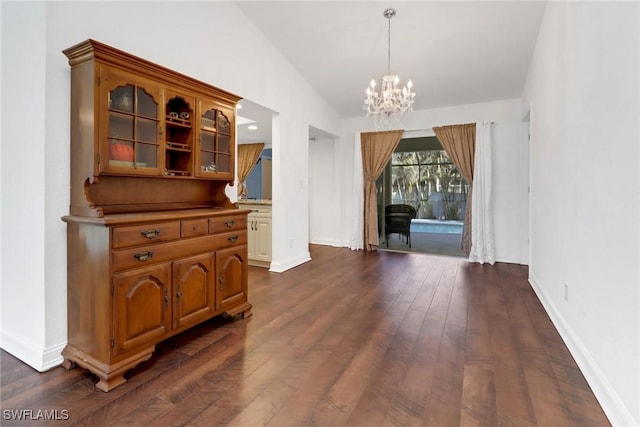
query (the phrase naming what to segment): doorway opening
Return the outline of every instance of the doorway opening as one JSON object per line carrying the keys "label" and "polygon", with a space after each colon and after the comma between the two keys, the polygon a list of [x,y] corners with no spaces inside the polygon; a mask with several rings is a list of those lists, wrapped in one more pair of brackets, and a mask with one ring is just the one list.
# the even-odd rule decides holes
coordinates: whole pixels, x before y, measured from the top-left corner
{"label": "doorway opening", "polygon": [[[462,257],[466,257],[461,248],[462,230],[469,186],[449,158],[436,136],[402,139],[377,182],[380,249]],[[415,218],[411,218],[409,234],[395,233],[388,234],[386,228],[392,219],[384,214],[390,205],[409,205],[415,210]]]}

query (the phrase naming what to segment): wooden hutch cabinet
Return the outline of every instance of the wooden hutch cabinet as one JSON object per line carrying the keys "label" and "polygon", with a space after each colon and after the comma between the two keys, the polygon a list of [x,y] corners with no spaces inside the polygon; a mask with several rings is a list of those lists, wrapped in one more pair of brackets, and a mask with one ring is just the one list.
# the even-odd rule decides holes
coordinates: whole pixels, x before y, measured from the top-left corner
{"label": "wooden hutch cabinet", "polygon": [[98,389],[108,391],[125,382],[124,372],[150,358],[158,342],[221,313],[246,317],[252,315],[247,293],[247,211],[231,203],[225,193],[225,185],[233,183],[235,158],[235,106],[240,97],[95,41],[88,40],[64,51],[71,67],[71,197],[70,214],[62,219],[67,223],[68,279],[68,343],[62,352],[65,367],[70,368],[76,363],[99,376]]}

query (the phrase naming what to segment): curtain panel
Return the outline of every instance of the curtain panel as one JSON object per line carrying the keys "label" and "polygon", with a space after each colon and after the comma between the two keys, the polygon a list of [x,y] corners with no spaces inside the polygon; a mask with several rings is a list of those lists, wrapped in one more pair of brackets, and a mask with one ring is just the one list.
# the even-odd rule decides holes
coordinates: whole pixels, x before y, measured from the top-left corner
{"label": "curtain panel", "polygon": [[492,182],[492,151],[491,147],[492,137],[492,123],[477,123],[476,132],[476,142],[474,168],[473,192],[474,196],[472,208],[473,214],[471,232],[471,248],[468,261],[473,262],[495,264],[495,243],[493,227]]}
{"label": "curtain panel", "polygon": [[246,198],[248,191],[245,182],[249,174],[255,165],[264,147],[265,143],[254,143],[250,144],[238,144],[238,182],[239,180],[238,195],[239,198]]}
{"label": "curtain panel", "polygon": [[361,134],[361,147],[363,171],[364,203],[364,249],[369,251],[374,250],[379,246],[376,187],[375,182],[383,170],[397,146],[403,133],[403,130],[392,130],[394,131],[370,132]]}
{"label": "curtain panel", "polygon": [[463,228],[461,247],[465,254],[469,256],[471,249],[473,185],[476,137],[476,123],[456,125],[437,127],[433,128],[435,134],[450,158],[465,180],[469,185],[469,191],[467,198]]}

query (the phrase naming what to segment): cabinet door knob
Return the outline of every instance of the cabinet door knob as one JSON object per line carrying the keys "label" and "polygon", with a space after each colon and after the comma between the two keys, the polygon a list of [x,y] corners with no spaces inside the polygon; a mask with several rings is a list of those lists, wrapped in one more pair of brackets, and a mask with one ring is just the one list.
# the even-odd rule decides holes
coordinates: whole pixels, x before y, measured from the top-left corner
{"label": "cabinet door knob", "polygon": [[155,239],[160,234],[160,230],[158,229],[154,229],[152,230],[145,230],[141,231],[141,235],[146,238],[152,240],[150,239]]}
{"label": "cabinet door knob", "polygon": [[219,273],[219,279],[218,277],[219,285],[219,289],[222,290],[223,286],[223,277],[222,273]]}
{"label": "cabinet door knob", "polygon": [[143,252],[134,254],[133,257],[139,261],[142,262],[149,260],[153,256],[153,252],[151,251],[146,251],[148,252]]}

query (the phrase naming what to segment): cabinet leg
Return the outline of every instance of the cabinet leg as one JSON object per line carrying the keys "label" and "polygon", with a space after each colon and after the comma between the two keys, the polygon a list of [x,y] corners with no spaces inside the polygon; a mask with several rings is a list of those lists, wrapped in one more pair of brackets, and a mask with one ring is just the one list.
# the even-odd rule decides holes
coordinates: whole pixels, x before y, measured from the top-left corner
{"label": "cabinet leg", "polygon": [[127,381],[122,374],[109,378],[103,378],[101,377],[99,382],[94,386],[98,389],[104,392],[107,392],[125,383]]}
{"label": "cabinet leg", "polygon": [[252,316],[252,304],[246,302],[241,305],[233,308],[227,311],[227,315],[233,317],[235,321],[239,318],[245,319]]}
{"label": "cabinet leg", "polygon": [[67,359],[65,358],[62,364],[62,367],[68,370],[69,370],[77,366],[75,362],[69,359]]}
{"label": "cabinet leg", "polygon": [[125,383],[126,379],[124,377],[125,372],[139,364],[141,362],[149,359],[155,349],[155,345],[135,353],[117,362],[112,364],[107,360],[100,360],[68,344],[63,350],[62,354],[64,358],[63,366],[69,370],[69,367],[77,365],[88,370],[99,378],[96,388],[102,391],[107,392]]}

